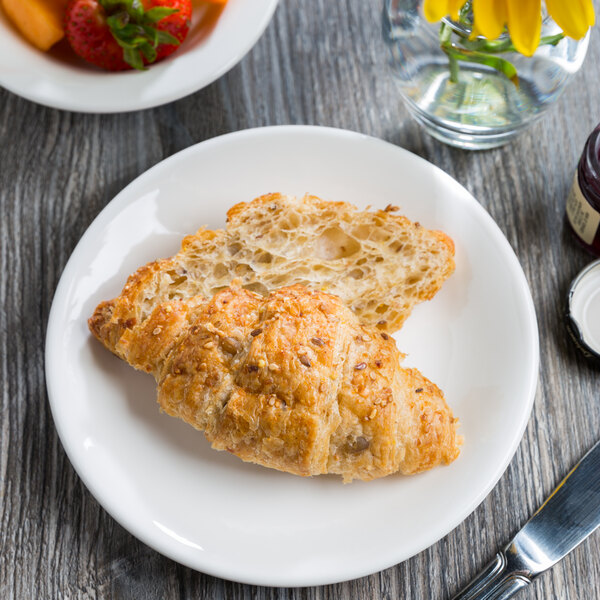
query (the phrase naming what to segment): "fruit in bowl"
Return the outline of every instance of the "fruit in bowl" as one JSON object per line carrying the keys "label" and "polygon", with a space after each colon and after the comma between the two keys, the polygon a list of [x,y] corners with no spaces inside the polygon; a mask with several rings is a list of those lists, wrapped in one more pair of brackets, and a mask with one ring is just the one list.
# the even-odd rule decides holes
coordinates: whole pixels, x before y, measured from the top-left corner
{"label": "fruit in bowl", "polygon": [[134,68],[141,70],[147,65],[155,62],[173,53],[188,34],[190,26],[192,9],[191,0],[128,0],[124,1],[110,0],[70,0],[66,8],[64,21],[67,40],[75,53],[85,60],[104,69],[116,71]]}
{"label": "fruit in bowl", "polygon": [[63,18],[68,0],[2,0],[2,6],[7,16],[24,37],[35,46],[41,50],[46,51],[64,37]]}
{"label": "fruit in bowl", "polygon": [[[161,60],[176,51],[189,33],[192,15],[192,0],[0,0],[5,13],[22,35],[40,50],[47,51],[65,36],[73,52],[87,62],[107,70],[118,71],[129,69],[144,70],[148,65]],[[228,0],[203,0],[208,4],[225,4]]]}

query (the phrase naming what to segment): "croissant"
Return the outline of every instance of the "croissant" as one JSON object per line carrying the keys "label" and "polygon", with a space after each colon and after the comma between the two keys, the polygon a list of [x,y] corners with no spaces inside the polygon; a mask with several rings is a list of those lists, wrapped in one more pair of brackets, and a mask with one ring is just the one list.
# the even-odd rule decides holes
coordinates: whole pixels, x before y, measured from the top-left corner
{"label": "croissant", "polygon": [[[362,324],[337,296],[295,285],[274,290],[265,297],[242,288],[236,281],[209,299],[199,295],[183,299],[171,299],[155,305],[146,320],[129,324],[121,337],[110,344],[115,353],[137,368],[153,374],[158,384],[158,402],[162,410],[202,431],[215,449],[226,450],[246,461],[302,476],[330,473],[341,475],[346,483],[354,479],[370,480],[394,473],[411,474],[452,462],[459,454],[460,441],[455,420],[440,389],[416,370],[401,367],[402,356],[389,334]],[[105,344],[112,333],[110,326],[113,303],[101,303],[89,323],[92,333]]]}
{"label": "croissant", "polygon": [[172,298],[188,298],[199,295],[209,298],[238,278],[244,287],[265,295],[277,288],[298,284],[335,294],[356,314],[362,323],[374,326],[389,334],[399,330],[415,305],[432,298],[455,269],[454,243],[445,233],[431,230],[398,214],[393,206],[377,211],[361,211],[349,203],[325,201],[314,196],[296,197],[271,193],[229,208],[225,229],[210,230],[204,227],[184,238],[178,254],[143,266],[130,276],[121,294],[113,300],[110,327],[103,341],[110,350],[131,323],[143,320],[155,305]]}

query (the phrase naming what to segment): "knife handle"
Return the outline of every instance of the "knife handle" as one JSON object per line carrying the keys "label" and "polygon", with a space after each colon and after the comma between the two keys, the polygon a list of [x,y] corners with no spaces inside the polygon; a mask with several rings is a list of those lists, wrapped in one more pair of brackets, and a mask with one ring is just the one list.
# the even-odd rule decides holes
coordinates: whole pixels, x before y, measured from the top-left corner
{"label": "knife handle", "polygon": [[505,552],[499,552],[491,563],[481,572],[475,578],[470,584],[456,595],[452,600],[506,600],[531,583],[532,579],[523,573],[519,565],[510,565]]}

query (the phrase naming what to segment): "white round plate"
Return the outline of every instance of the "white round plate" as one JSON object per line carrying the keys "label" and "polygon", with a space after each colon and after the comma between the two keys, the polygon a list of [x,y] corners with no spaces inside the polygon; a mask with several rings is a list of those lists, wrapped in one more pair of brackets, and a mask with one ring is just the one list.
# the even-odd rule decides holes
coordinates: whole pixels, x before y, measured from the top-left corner
{"label": "white round plate", "polygon": [[168,103],[193,93],[213,82],[238,63],[256,42],[268,24],[279,0],[230,0],[223,8],[194,0],[194,11],[190,33],[179,49],[170,57],[152,66],[144,72],[130,71],[111,73],[88,65],[74,56],[64,40],[48,53],[41,52],[23,39],[0,8],[0,85],[20,96],[50,107],[78,112],[111,113],[145,109]]}
{"label": "white round plate", "polygon": [[[136,179],[103,210],[84,235],[68,263],[55,294],[47,331],[46,368],[50,401],[58,432],[72,463],[93,495],[118,522],[147,544],[184,565],[216,576],[247,583],[285,587],[328,584],[376,572],[413,556],[451,531],[483,500],[505,470],[523,434],[533,402],[538,373],[538,340],[535,313],[525,277],[509,244],[489,215],[460,184],[428,162],[394,145],[356,133],[328,128],[287,126],[248,130],[212,139],[174,155]],[[415,366],[442,388],[461,425],[465,441],[460,457],[451,465],[410,477],[396,476],[345,485],[335,476],[303,478],[248,464],[227,453],[212,450],[202,434],[185,423],[158,412],[153,378],[132,368],[109,353],[89,333],[86,321],[100,301],[118,295],[128,275],[147,262],[177,252],[182,237],[203,225],[223,227],[228,207],[274,190],[299,195],[308,192],[333,201],[348,201],[360,207],[398,205],[409,218],[449,233],[456,243],[456,270],[434,299],[417,307],[397,337],[398,348],[410,355],[404,364]]]}

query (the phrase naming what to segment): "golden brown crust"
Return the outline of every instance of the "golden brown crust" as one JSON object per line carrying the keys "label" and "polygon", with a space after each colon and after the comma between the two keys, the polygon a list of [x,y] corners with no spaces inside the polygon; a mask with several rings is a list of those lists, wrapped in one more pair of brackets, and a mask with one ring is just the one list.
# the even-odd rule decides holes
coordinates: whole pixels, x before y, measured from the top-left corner
{"label": "golden brown crust", "polygon": [[414,370],[400,367],[401,356],[392,338],[376,329],[361,326],[356,316],[335,296],[297,285],[273,291],[267,298],[233,285],[208,300],[201,297],[169,301],[155,307],[145,322],[132,326],[116,345],[116,352],[137,368],[152,372],[158,383],[158,401],[163,410],[203,431],[214,448],[230,451],[242,459],[299,475],[340,474],[345,480],[378,478],[395,472],[412,473],[450,462],[458,456],[457,424],[439,389]]}
{"label": "golden brown crust", "polygon": [[[117,348],[119,341],[125,332],[140,324],[147,317],[143,312],[144,296],[147,295],[153,281],[158,273],[168,270],[171,260],[167,259],[152,262],[139,268],[136,272],[130,275],[121,293],[117,298],[100,303],[92,316],[88,321],[89,328],[96,338],[115,354],[124,358],[119,352]],[[162,301],[169,300],[166,296]]]}

